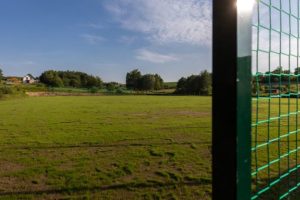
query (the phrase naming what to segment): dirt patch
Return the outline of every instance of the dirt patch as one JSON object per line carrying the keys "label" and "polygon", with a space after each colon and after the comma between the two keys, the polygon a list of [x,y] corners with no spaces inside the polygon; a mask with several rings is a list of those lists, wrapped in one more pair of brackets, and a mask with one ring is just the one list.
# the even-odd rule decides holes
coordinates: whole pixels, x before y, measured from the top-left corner
{"label": "dirt patch", "polygon": [[178,111],[176,112],[172,112],[170,113],[174,115],[187,116],[200,117],[207,116],[211,116],[211,112],[207,112],[193,111]]}
{"label": "dirt patch", "polygon": [[19,164],[7,161],[0,161],[0,174],[3,173],[9,173],[19,171],[25,168],[23,167],[25,166],[23,166]]}
{"label": "dirt patch", "polygon": [[26,96],[27,95],[31,97],[35,97],[48,96],[103,96],[103,94],[99,94],[98,92],[98,94],[86,93],[75,93],[59,92],[26,92]]}
{"label": "dirt patch", "polygon": [[210,116],[212,115],[211,112],[205,112],[185,110],[178,110],[180,111],[172,110],[163,110],[162,112],[156,113],[132,113],[129,115],[136,116],[142,116],[140,117],[155,115],[171,115],[192,116],[197,116],[195,117],[204,116]]}
{"label": "dirt patch", "polygon": [[0,180],[0,195],[2,192],[6,193],[20,191],[37,191],[41,190],[50,189],[50,187],[45,186],[44,182],[43,184],[44,179],[40,177],[38,182],[33,181],[36,179],[29,179],[25,180],[21,178],[11,177],[1,177]]}

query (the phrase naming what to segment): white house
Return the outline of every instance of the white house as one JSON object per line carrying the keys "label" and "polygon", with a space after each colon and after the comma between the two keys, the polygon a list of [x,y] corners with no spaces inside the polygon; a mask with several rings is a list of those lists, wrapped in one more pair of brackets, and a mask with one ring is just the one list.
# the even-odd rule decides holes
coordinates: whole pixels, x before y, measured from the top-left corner
{"label": "white house", "polygon": [[37,81],[31,74],[27,74],[27,75],[23,77],[23,83],[26,84],[30,84],[38,82]]}

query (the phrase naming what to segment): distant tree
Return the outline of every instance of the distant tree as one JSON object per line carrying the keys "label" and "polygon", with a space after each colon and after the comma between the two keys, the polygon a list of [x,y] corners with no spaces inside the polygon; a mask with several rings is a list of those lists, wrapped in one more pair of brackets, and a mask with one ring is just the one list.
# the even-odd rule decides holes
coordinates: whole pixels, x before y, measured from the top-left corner
{"label": "distant tree", "polygon": [[279,66],[274,70],[271,72],[274,74],[279,74],[283,73],[283,68],[280,66]]}
{"label": "distant tree", "polygon": [[200,91],[199,91],[201,95],[208,95],[212,93],[212,75],[208,72],[206,70],[200,73]]}
{"label": "distant tree", "polygon": [[[280,77],[276,75],[282,74],[284,73],[283,68],[280,66],[279,65],[276,69],[271,72],[273,74],[275,74],[270,76],[266,79],[269,81],[269,78],[271,82],[274,83],[279,82]],[[284,81],[285,81],[286,76],[281,76],[281,80]]]}
{"label": "distant tree", "polygon": [[96,93],[100,90],[99,89],[98,87],[93,87],[91,88],[90,89],[90,93]]}
{"label": "distant tree", "polygon": [[139,86],[139,82],[142,76],[140,71],[137,69],[136,69],[132,71],[127,73],[126,76],[126,86],[128,89],[132,89],[135,90],[140,89]]}
{"label": "distant tree", "polygon": [[143,75],[140,80],[140,89],[143,90],[154,90],[155,88],[156,80],[155,75],[149,74],[145,74],[147,75]]}
{"label": "distant tree", "polygon": [[186,78],[183,77],[177,82],[176,93],[180,94],[199,95],[210,95],[212,91],[212,77],[211,73],[210,73],[205,70],[206,71],[201,72],[200,75],[192,75]]}
{"label": "distant tree", "polygon": [[78,88],[82,86],[80,80],[76,78],[72,78],[74,79],[70,79],[69,84],[70,85],[64,85],[67,86]]}
{"label": "distant tree", "polygon": [[106,83],[105,86],[108,91],[113,91],[119,88],[120,86],[120,84],[116,82],[108,82],[110,83]]}
{"label": "distant tree", "polygon": [[84,79],[84,83],[81,84],[84,85],[89,88],[92,87],[97,87],[101,88],[102,86],[102,80],[98,77],[91,76],[88,76]]}
{"label": "distant tree", "polygon": [[201,94],[200,91],[201,78],[200,75],[193,75],[187,78],[187,87],[188,85],[187,90],[188,94],[196,95],[200,95]]}
{"label": "distant tree", "polygon": [[64,77],[62,81],[63,81],[63,85],[65,86],[69,86],[71,83],[70,84],[71,80],[69,78],[65,77]]}
{"label": "distant tree", "polygon": [[[290,70],[283,70],[283,67],[279,66],[275,69],[276,70],[271,71],[272,75],[267,75],[269,76],[265,77],[265,83],[269,83],[269,81],[272,83],[278,83],[281,79],[281,81],[285,82],[289,81],[292,77],[288,76],[291,74]],[[266,74],[270,74],[270,72],[266,72]],[[279,75],[281,76],[278,76]]]}
{"label": "distant tree", "polygon": [[285,74],[281,76],[281,80],[285,82],[290,81],[288,80],[292,80],[293,77],[289,75],[291,74],[290,70],[284,70],[283,69],[282,74]]}
{"label": "distant tree", "polygon": [[294,74],[297,75],[298,75],[300,71],[300,67],[296,67],[298,68],[295,68]]}
{"label": "distant tree", "polygon": [[0,69],[0,83],[3,79],[4,78],[2,69]]}
{"label": "distant tree", "polygon": [[184,94],[186,91],[187,85],[186,87],[187,82],[187,78],[183,77],[182,78],[181,77],[177,83],[176,92],[180,94]]}
{"label": "distant tree", "polygon": [[164,86],[164,82],[160,75],[156,74],[150,74],[142,75],[140,71],[136,69],[132,71],[127,73],[126,76],[126,86],[128,89],[139,90],[159,90],[163,88]]}
{"label": "distant tree", "polygon": [[154,75],[155,81],[154,90],[158,90],[163,89],[164,85],[164,81],[163,80],[160,76],[161,75],[156,74]]}
{"label": "distant tree", "polygon": [[63,82],[61,78],[59,76],[58,72],[51,70],[47,71],[46,71],[42,73],[40,77],[40,81],[45,84],[52,87],[61,87],[63,86]]}
{"label": "distant tree", "polygon": [[86,88],[91,88],[96,87],[101,88],[102,86],[102,80],[97,76],[88,75],[88,74],[82,72],[72,71],[56,71],[51,70],[44,72],[40,77],[40,81],[45,84],[49,86],[58,87],[65,86],[65,87]]}

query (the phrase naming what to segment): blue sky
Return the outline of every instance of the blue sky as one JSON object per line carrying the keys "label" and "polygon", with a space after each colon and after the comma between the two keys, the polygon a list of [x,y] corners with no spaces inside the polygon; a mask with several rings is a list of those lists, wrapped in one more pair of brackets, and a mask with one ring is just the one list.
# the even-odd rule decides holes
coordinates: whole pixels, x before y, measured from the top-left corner
{"label": "blue sky", "polygon": [[0,66],[3,70],[5,75],[16,75],[20,76],[31,73],[37,76],[43,71],[48,69],[65,70],[77,70],[100,76],[105,81],[115,81],[124,82],[126,72],[136,68],[140,69],[143,73],[159,73],[167,81],[175,81],[181,77],[196,74],[205,69],[211,69],[211,3],[207,0],[25,0],[0,0]]}

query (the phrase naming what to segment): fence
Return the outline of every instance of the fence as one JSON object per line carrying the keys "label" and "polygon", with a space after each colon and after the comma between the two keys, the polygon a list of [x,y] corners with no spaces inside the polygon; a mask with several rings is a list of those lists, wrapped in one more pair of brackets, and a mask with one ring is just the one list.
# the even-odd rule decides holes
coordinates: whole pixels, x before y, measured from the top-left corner
{"label": "fence", "polygon": [[259,0],[255,3],[254,10],[251,9],[252,0],[239,0],[236,8],[236,0],[213,0],[213,7],[213,199],[236,199],[240,200],[271,199],[300,199],[300,143],[298,139],[300,131],[299,88],[300,70],[299,65],[300,43],[300,0]]}
{"label": "fence", "polygon": [[287,197],[296,197],[295,192],[300,185],[299,168],[300,155],[298,141],[299,134],[300,130],[298,126],[300,117],[298,104],[299,90],[299,80],[298,69],[294,69],[299,66],[299,4],[299,0],[261,0],[256,3],[253,21],[253,52],[252,57],[253,75],[253,93],[255,93],[255,98],[253,98],[252,125],[252,191],[253,191],[251,199],[283,199]]}

